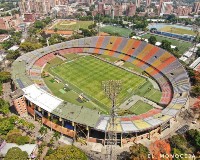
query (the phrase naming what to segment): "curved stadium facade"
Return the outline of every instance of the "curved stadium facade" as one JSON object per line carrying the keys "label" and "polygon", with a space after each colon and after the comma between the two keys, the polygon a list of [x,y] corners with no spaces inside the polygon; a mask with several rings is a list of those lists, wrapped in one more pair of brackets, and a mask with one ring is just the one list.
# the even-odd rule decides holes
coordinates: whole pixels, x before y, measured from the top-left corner
{"label": "curved stadium facade", "polygon": [[[116,126],[115,132],[117,133],[118,140],[118,144],[123,144],[145,138],[151,138],[154,134],[162,132],[165,128],[170,127],[170,122],[174,120],[181,110],[187,107],[190,87],[189,79],[186,71],[179,61],[170,53],[156,46],[154,46],[143,41],[139,41],[134,39],[129,39],[120,37],[104,36],[97,36],[68,41],[36,50],[23,55],[16,60],[15,61],[12,66],[12,78],[15,89],[13,96],[14,105],[18,113],[21,115],[28,113],[35,118],[40,119],[43,124],[67,136],[75,139],[79,136],[83,137],[88,141],[106,144],[106,133],[109,132],[109,126],[110,116],[101,114],[96,110],[91,109],[79,106],[66,102],[52,94],[51,93],[45,84],[41,76],[42,71],[46,63],[55,58],[55,53],[58,53],[62,55],[70,53],[79,54],[85,53],[90,54],[104,54],[110,56],[116,57],[124,61],[130,62],[140,68],[154,80],[156,81],[159,87],[162,92],[162,96],[159,104],[165,108],[161,110],[155,109],[150,110],[149,112],[138,115],[117,116],[115,120]],[[58,121],[52,121],[53,117],[58,119]]]}

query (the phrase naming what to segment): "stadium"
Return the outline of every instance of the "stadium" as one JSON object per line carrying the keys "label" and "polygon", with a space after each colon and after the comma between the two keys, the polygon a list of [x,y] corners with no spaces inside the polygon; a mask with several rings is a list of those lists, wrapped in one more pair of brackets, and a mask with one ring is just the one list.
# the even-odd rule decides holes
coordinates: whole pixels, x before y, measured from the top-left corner
{"label": "stadium", "polygon": [[[12,95],[14,105],[19,115],[23,116],[29,114],[46,126],[62,134],[75,140],[81,137],[84,141],[100,143],[106,146],[110,129],[110,117],[109,112],[111,103],[103,93],[101,86],[102,81],[115,79],[122,80],[122,90],[118,97],[117,106],[119,109],[115,119],[115,128],[114,132],[117,134],[118,144],[121,145],[131,142],[135,142],[141,139],[150,138],[168,128],[180,112],[188,107],[189,100],[190,82],[186,71],[180,62],[170,53],[158,47],[139,40],[110,36],[96,36],[68,41],[36,50],[23,55],[12,63],[12,83],[14,89]],[[139,108],[140,112],[130,108],[136,104]],[[139,105],[134,102],[137,97],[140,102]],[[144,103],[151,107],[144,108]],[[134,72],[131,68],[135,68]]]}

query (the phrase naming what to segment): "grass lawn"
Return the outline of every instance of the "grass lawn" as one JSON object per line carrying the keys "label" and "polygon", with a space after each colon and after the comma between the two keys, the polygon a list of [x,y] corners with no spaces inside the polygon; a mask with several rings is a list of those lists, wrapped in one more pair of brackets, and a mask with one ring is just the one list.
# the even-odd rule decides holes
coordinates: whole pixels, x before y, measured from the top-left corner
{"label": "grass lawn", "polygon": [[70,60],[78,57],[82,55],[80,54],[68,53],[69,54],[65,54],[64,57],[68,59],[66,60]]}
{"label": "grass lawn", "polygon": [[64,21],[57,22],[57,23],[53,25],[52,29],[58,28],[56,29],[61,30],[66,30],[71,31],[78,30],[80,28],[88,29],[88,26],[94,23],[92,22],[94,21],[72,21],[62,20]]}
{"label": "grass lawn", "polygon": [[113,63],[119,60],[119,58],[114,57],[106,55],[101,54],[97,55],[97,56],[106,60]]}
{"label": "grass lawn", "polygon": [[190,30],[179,28],[168,26],[166,26],[160,29],[161,31],[173,33],[178,34],[185,34],[194,35],[195,36],[196,35],[193,30]]}
{"label": "grass lawn", "polygon": [[[44,78],[45,83],[50,90],[51,90],[53,94],[66,101],[80,106],[84,106],[91,109],[98,109],[98,106],[95,104],[91,102],[81,102],[77,101],[79,94],[78,94],[72,90],[65,92],[65,93],[60,91],[63,90],[64,86],[62,83],[58,83],[52,78],[54,77],[48,77]],[[55,66],[64,62],[59,58],[55,57],[57,58],[55,58],[47,63],[44,69],[44,71],[49,72],[51,67]],[[76,58],[80,55],[72,54],[66,54],[67,61],[71,60],[72,59]],[[107,110],[101,110],[101,107],[99,110],[104,113],[107,113]],[[1,88],[1,84],[0,86]]]}
{"label": "grass lawn", "polygon": [[[131,70],[133,70],[139,73],[142,73],[143,71],[143,70],[129,62],[124,62],[123,67],[125,67]],[[97,55],[100,57],[108,61],[113,63],[119,60],[119,58],[113,57],[106,55],[100,54],[102,55]]]}
{"label": "grass lawn", "polygon": [[102,81],[111,80],[121,80],[122,84],[122,88],[120,94],[118,95],[117,102],[118,105],[122,103],[127,97],[130,97],[137,88],[142,86],[147,80],[115,66],[102,61],[91,56],[84,56],[86,57],[81,57],[77,59],[74,61],[69,61],[71,62],[64,63],[51,69],[52,73],[63,80],[66,83],[80,93],[84,93],[87,97],[97,104],[108,110],[111,105],[111,101],[108,99],[103,90],[102,85]]}
{"label": "grass lawn", "polygon": [[136,72],[141,73],[144,71],[140,68],[134,65],[130,62],[124,62],[123,67],[127,68]]}
{"label": "grass lawn", "polygon": [[99,29],[101,30],[99,31],[111,34],[117,33],[121,36],[125,37],[129,37],[129,35],[132,31],[130,29],[118,27],[112,26],[106,26]]}
{"label": "grass lawn", "polygon": [[63,61],[59,58],[57,57],[48,62],[45,66],[44,71],[49,71],[49,68],[53,66],[57,65],[61,63],[63,63]]}
{"label": "grass lawn", "polygon": [[135,94],[140,96],[143,97],[144,97],[151,100],[155,102],[159,102],[161,98],[162,94],[161,91],[158,90],[153,88],[153,84],[152,86],[151,82],[147,81],[142,87],[137,88],[137,90],[135,90]]}
{"label": "grass lawn", "polygon": [[[65,93],[64,94],[59,91],[64,88],[64,85],[61,83],[54,82],[54,83],[51,82],[52,78],[53,77],[47,77],[45,78],[44,79],[45,83],[50,90],[51,90],[53,94],[66,101],[80,106],[84,106],[92,109],[95,109],[97,106],[90,102],[81,102],[77,101],[77,99],[79,95],[75,92],[72,90],[68,91]],[[102,112],[104,112],[103,110]]]}
{"label": "grass lawn", "polygon": [[171,45],[177,46],[179,50],[179,54],[181,55],[187,51],[192,45],[192,43],[180,40],[173,39],[168,37],[161,36],[149,34],[145,34],[147,35],[143,35],[142,38],[146,38],[147,39],[151,36],[155,36],[157,40],[157,41],[161,42],[163,40],[167,40],[171,42],[173,44]]}
{"label": "grass lawn", "polygon": [[145,113],[153,108],[152,106],[146,103],[143,103],[145,102],[138,100],[140,101],[138,101],[128,110],[137,115],[144,113]]}

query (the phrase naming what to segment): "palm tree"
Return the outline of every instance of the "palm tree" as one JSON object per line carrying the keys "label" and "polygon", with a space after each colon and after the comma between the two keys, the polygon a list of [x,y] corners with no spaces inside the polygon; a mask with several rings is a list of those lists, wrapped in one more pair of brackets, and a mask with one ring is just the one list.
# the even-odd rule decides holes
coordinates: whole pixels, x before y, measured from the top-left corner
{"label": "palm tree", "polygon": [[47,134],[47,128],[43,126],[42,126],[39,131],[40,134],[43,135]]}
{"label": "palm tree", "polygon": [[27,127],[28,127],[28,129],[32,130],[36,127],[35,126],[33,123],[29,123]]}
{"label": "palm tree", "polygon": [[60,133],[56,131],[55,133],[54,131],[53,138],[55,138],[56,142],[59,138],[60,140],[61,134]]}

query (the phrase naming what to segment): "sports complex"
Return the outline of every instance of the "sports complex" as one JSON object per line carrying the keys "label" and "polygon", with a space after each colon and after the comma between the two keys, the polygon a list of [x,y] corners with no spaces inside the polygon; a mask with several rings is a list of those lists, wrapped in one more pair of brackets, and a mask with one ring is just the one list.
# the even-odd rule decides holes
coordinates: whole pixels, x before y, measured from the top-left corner
{"label": "sports complex", "polygon": [[12,69],[13,91],[12,96],[14,105],[18,113],[22,116],[29,114],[48,127],[59,132],[63,135],[70,137],[76,140],[80,137],[86,141],[100,143],[106,146],[108,137],[107,133],[111,131],[109,114],[111,107],[111,102],[104,92],[102,85],[102,81],[113,80],[121,80],[121,89],[116,101],[116,110],[115,127],[114,131],[117,135],[118,143],[120,145],[146,138],[150,138],[168,128],[180,112],[188,107],[189,95],[190,87],[189,78],[186,71],[180,62],[171,54],[167,51],[143,41],[119,37],[109,36],[97,36],[68,41],[36,50],[23,55],[13,62]]}

